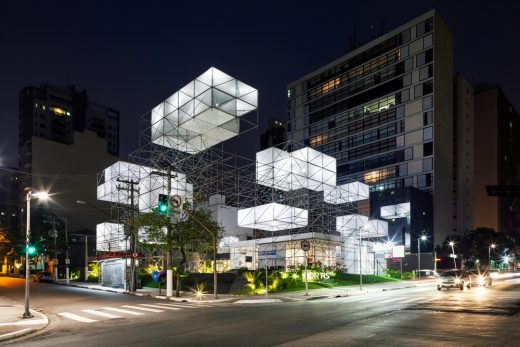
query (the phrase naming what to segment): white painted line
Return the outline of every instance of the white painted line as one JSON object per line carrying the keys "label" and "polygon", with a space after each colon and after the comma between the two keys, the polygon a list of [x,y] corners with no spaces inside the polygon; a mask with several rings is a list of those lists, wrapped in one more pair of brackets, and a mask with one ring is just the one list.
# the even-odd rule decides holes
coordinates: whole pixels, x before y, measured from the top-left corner
{"label": "white painted line", "polygon": [[366,302],[375,301],[381,299],[380,297],[372,297],[374,298],[365,299],[357,300],[357,302]]}
{"label": "white painted line", "polygon": [[424,297],[416,297],[418,298],[413,298],[400,302],[403,303],[408,303],[420,300],[426,298]]}
{"label": "white painted line", "polygon": [[14,322],[2,323],[0,323],[0,326],[19,326],[32,325],[47,324],[49,320],[45,319],[33,319],[31,320],[22,320]]}
{"label": "white painted line", "polygon": [[84,309],[86,310],[80,310],[83,312],[108,318],[112,319],[115,318],[122,318],[122,316],[119,316],[104,312],[88,309]]}
{"label": "white painted line", "polygon": [[124,305],[120,307],[135,309],[150,312],[154,312],[156,313],[165,312],[162,310],[147,308],[140,307],[138,306]]}
{"label": "white painted line", "polygon": [[200,308],[203,306],[197,306],[185,304],[171,304],[161,303],[157,303],[157,305],[164,306],[169,306],[181,308],[189,308],[191,309],[196,308]]}
{"label": "white painted line", "polygon": [[181,310],[181,308],[175,307],[170,307],[162,305],[163,306],[158,305],[148,304],[140,304],[140,305],[148,307],[164,309],[173,310]]}
{"label": "white painted line", "polygon": [[387,303],[399,300],[402,298],[392,298],[394,299],[390,299],[379,301],[379,303]]}
{"label": "white painted line", "polygon": [[89,323],[97,322],[97,320],[91,319],[77,315],[72,313],[66,312],[62,312],[60,313],[57,314],[76,321],[82,322]]}
{"label": "white painted line", "polygon": [[[253,304],[268,303],[272,303],[279,302],[282,300],[276,299],[254,299],[248,300],[250,299],[246,299],[244,300],[239,300],[234,303],[237,304]],[[204,304],[202,305],[209,306],[213,306],[215,305],[209,304]],[[221,306],[223,305],[218,305]]]}
{"label": "white painted line", "polygon": [[108,307],[104,307],[103,310],[108,310],[116,312],[128,314],[133,315],[142,315],[145,313],[131,311],[117,308]]}

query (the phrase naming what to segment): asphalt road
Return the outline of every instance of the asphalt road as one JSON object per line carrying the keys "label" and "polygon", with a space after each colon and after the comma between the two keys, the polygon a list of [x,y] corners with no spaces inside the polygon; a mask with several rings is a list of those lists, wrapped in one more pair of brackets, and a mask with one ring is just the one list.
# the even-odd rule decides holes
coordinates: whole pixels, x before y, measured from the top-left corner
{"label": "asphalt road", "polygon": [[[462,291],[455,289],[439,292],[432,286],[395,290],[351,297],[298,302],[250,305],[229,303],[172,303],[168,301],[48,284],[32,284],[32,306],[43,309],[51,321],[49,326],[37,334],[9,343],[15,346],[279,346],[517,346],[520,339],[520,279],[494,283],[492,287],[474,288]],[[23,280],[0,278],[0,295],[23,301]]]}

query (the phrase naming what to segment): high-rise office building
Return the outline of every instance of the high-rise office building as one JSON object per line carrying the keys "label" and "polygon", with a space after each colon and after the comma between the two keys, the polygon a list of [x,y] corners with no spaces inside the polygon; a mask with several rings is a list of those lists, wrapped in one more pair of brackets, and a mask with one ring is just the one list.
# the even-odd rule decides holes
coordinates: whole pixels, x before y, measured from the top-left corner
{"label": "high-rise office building", "polygon": [[433,196],[433,207],[424,209],[420,213],[433,214],[432,227],[419,230],[410,230],[411,250],[415,250],[418,237],[424,234],[430,239],[422,250],[432,249],[435,244],[441,243],[452,230],[453,158],[453,74],[452,35],[437,11],[432,10],[358,48],[288,85],[288,141],[300,141],[337,159],[338,183],[350,179],[360,180],[370,185],[371,191],[381,191],[414,187],[429,193]]}
{"label": "high-rise office building", "polygon": [[474,214],[473,229],[484,227],[493,229],[497,232],[503,232],[510,235],[519,232],[518,217],[518,212],[515,207],[515,196],[502,196],[494,197],[487,194],[486,186],[520,186],[520,116],[499,86],[481,85],[475,87],[475,142],[474,149],[475,153],[473,190],[474,194]]}
{"label": "high-rise office building", "polygon": [[454,136],[453,149],[453,186],[454,190],[453,201],[453,227],[452,234],[462,236],[472,230],[474,230],[473,224],[474,208],[474,193],[473,189],[475,152],[474,149],[475,144],[474,93],[473,87],[470,82],[466,80],[462,74],[458,73],[455,77],[454,82],[454,105],[453,132]]}
{"label": "high-rise office building", "polygon": [[287,125],[286,121],[274,118],[270,118],[268,122],[268,126],[265,132],[261,134],[260,143],[260,148],[261,150],[269,148],[274,146],[278,146],[287,143]]}

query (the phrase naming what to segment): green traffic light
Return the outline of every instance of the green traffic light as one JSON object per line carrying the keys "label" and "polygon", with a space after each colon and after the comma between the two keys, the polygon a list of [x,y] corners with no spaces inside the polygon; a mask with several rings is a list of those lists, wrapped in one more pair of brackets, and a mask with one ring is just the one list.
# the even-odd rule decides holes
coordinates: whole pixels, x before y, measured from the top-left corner
{"label": "green traffic light", "polygon": [[159,208],[161,213],[163,213],[167,211],[167,206],[165,205],[160,205]]}
{"label": "green traffic light", "polygon": [[29,254],[34,254],[36,252],[36,248],[33,246],[29,246],[27,250]]}

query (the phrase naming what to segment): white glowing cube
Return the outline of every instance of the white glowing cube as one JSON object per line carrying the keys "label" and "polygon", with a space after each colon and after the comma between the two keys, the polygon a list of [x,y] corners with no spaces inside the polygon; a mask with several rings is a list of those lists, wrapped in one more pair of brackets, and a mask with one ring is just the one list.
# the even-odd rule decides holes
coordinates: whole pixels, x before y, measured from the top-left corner
{"label": "white glowing cube", "polygon": [[333,204],[340,204],[347,203],[369,199],[369,186],[363,183],[359,182],[353,182],[345,184],[333,188],[324,190],[324,201]]}
{"label": "white glowing cube", "polygon": [[308,211],[306,210],[286,205],[275,203],[271,203],[263,205],[238,210],[238,226],[241,227],[272,231],[277,231],[296,228],[299,228],[307,226],[308,220]]}
{"label": "white glowing cube", "polygon": [[152,127],[151,131],[153,143],[172,148],[189,153],[197,153],[235,136],[239,134],[239,117],[255,110],[258,105],[258,91],[252,87],[230,76],[215,68],[211,68],[182,88],[152,110],[151,119]]}

